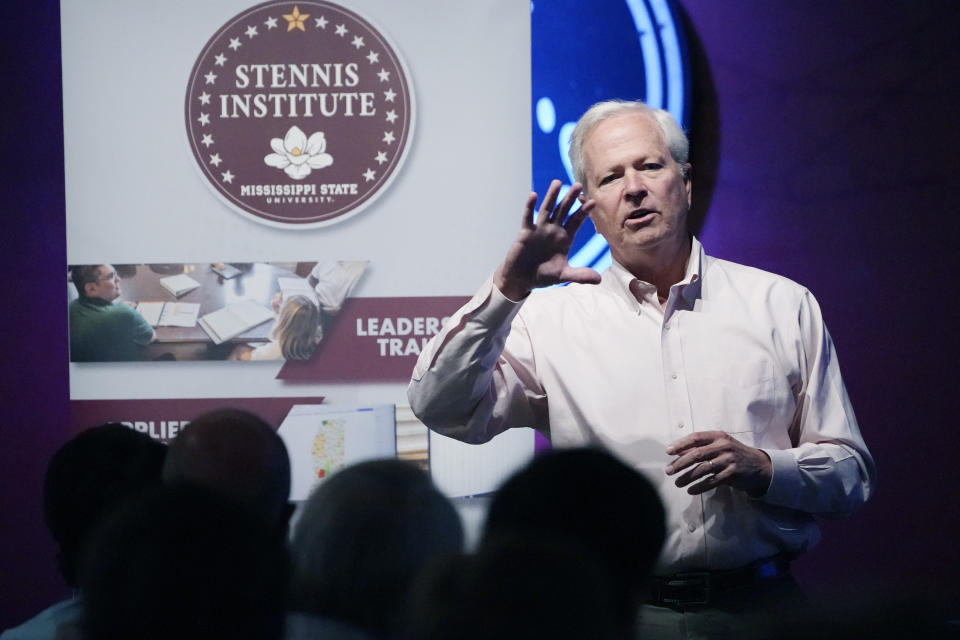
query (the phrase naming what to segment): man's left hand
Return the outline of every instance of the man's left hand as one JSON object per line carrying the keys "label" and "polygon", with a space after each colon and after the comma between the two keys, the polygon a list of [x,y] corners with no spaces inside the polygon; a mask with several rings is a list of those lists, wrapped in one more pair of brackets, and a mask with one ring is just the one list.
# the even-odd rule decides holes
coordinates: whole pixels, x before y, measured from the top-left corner
{"label": "man's left hand", "polygon": [[694,433],[670,444],[665,452],[677,456],[666,468],[666,474],[671,475],[687,470],[674,481],[677,487],[688,486],[688,494],[697,495],[721,485],[728,485],[745,492],[754,497],[762,496],[769,486],[773,470],[769,456],[761,450],[742,444],[725,431],[707,431]]}

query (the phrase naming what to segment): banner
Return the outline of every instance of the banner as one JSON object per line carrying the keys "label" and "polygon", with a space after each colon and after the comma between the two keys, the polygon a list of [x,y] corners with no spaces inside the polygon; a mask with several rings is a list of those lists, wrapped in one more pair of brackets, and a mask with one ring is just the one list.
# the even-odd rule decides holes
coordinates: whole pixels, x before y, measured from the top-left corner
{"label": "banner", "polygon": [[[348,406],[405,405],[405,387],[419,351],[452,312],[486,279],[517,232],[519,210],[530,185],[530,5],[516,0],[469,3],[369,0],[270,2],[259,4],[237,0],[156,3],[97,0],[61,3],[62,32],[68,279],[71,321],[70,389],[75,430],[108,419],[154,424],[147,431],[166,439],[208,401],[268,412],[271,400]],[[147,407],[158,402],[182,407],[166,422]]]}

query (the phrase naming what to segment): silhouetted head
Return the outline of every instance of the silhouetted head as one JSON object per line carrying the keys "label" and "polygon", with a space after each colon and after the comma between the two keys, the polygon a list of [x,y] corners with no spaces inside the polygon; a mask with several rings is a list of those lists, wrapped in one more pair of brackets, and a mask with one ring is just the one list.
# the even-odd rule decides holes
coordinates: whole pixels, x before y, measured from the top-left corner
{"label": "silhouetted head", "polygon": [[399,628],[412,582],[425,566],[439,557],[462,549],[463,534],[459,516],[449,502],[433,485],[428,475],[410,463],[392,459],[367,461],[346,468],[327,479],[308,499],[294,529],[291,545],[293,567],[292,602],[295,610],[345,621],[376,633],[393,634]]}
{"label": "silhouetted head", "polygon": [[84,597],[84,622],[87,640],[152,640],[225,638],[259,640],[281,638],[288,571],[283,542],[262,518],[221,496],[198,486],[162,486],[122,505],[95,529],[81,559],[79,581]]}
{"label": "silhouetted head", "polygon": [[61,446],[51,459],[45,474],[43,496],[45,522],[58,546],[58,562],[60,570],[69,585],[75,586],[77,557],[84,541],[96,522],[124,499],[160,482],[162,468],[167,450],[166,446],[119,423],[108,423],[82,432]]}
{"label": "silhouetted head", "polygon": [[645,590],[649,573],[659,554],[665,538],[665,516],[662,504],[653,486],[645,477],[604,450],[583,448],[556,450],[538,457],[529,465],[512,476],[497,492],[492,501],[483,533],[482,545],[492,544],[503,536],[525,536],[532,540],[551,539],[580,545],[584,552],[593,555],[610,576],[611,591],[623,626],[632,625]]}
{"label": "silhouetted head", "polygon": [[273,428],[257,415],[240,409],[221,409],[204,414],[192,421],[172,442],[163,473],[164,481],[168,483],[187,483],[202,486],[238,502],[260,514],[273,524],[284,525],[288,513],[286,507],[290,489],[290,464],[285,445]]}
{"label": "silhouetted head", "polygon": [[595,640],[632,638],[635,632],[620,633],[605,571],[597,564],[595,556],[584,552],[580,546],[545,537],[537,539],[504,536],[484,546],[474,555],[463,555],[448,559],[425,572],[415,585],[409,611],[405,640],[523,640],[543,638],[554,640],[589,638]]}

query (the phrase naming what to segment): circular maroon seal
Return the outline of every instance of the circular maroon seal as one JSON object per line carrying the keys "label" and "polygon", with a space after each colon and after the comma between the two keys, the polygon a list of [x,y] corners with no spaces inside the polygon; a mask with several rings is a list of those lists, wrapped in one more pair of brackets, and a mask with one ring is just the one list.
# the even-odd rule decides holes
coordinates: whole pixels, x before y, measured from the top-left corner
{"label": "circular maroon seal", "polygon": [[344,219],[371,204],[393,181],[409,149],[414,119],[414,102],[409,76],[397,52],[385,35],[356,13],[336,4],[315,0],[268,2],[244,11],[227,22],[207,43],[194,65],[187,88],[185,114],[189,144],[200,171],[215,193],[234,210],[267,224],[285,227],[320,226]]}

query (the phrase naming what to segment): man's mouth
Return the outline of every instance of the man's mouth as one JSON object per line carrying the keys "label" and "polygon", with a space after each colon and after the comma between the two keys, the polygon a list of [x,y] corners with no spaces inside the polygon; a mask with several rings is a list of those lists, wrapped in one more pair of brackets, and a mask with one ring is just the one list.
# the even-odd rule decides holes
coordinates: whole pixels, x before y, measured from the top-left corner
{"label": "man's mouth", "polygon": [[625,224],[631,224],[632,226],[641,225],[649,221],[650,217],[653,215],[654,211],[649,209],[639,209],[630,213],[625,220]]}

